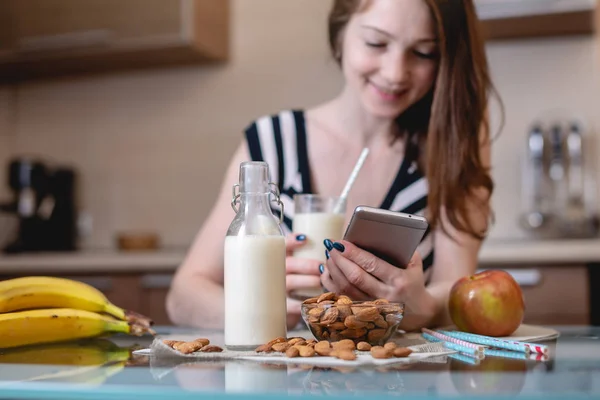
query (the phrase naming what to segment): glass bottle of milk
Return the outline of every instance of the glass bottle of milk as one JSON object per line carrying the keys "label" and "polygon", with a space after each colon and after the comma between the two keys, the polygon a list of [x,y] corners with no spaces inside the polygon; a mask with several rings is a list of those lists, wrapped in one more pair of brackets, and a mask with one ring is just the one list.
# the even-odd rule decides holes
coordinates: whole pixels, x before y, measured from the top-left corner
{"label": "glass bottle of milk", "polygon": [[286,337],[286,270],[285,265],[286,253],[284,236],[279,221],[272,212],[270,202],[272,195],[282,207],[277,186],[269,181],[268,165],[264,162],[245,162],[240,165],[239,184],[234,185],[232,207],[237,213],[228,230],[224,248],[224,271],[225,315],[224,336],[226,348],[236,350],[251,350],[277,337]]}

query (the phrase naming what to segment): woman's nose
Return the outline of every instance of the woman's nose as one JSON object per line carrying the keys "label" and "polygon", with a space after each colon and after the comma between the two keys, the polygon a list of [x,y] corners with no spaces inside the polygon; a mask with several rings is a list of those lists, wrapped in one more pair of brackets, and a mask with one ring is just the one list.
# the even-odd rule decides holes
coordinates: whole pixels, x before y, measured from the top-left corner
{"label": "woman's nose", "polygon": [[390,55],[387,57],[385,57],[382,61],[380,73],[389,85],[400,85],[405,82],[409,75],[409,66],[405,56],[401,55]]}

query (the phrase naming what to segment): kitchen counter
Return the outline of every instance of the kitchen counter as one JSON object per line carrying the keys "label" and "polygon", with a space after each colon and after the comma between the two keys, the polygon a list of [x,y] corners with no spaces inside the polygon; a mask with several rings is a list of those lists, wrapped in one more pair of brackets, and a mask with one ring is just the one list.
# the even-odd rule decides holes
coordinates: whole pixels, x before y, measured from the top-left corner
{"label": "kitchen counter", "polygon": [[[559,327],[559,339],[543,342],[550,347],[550,358],[546,360],[489,356],[478,362],[462,357],[441,356],[425,361],[390,365],[383,367],[372,366],[327,368],[294,364],[281,364],[234,361],[196,361],[188,359],[165,359],[151,356],[125,355],[115,345],[123,349],[150,345],[151,337],[136,338],[120,336],[110,338],[114,345],[88,343],[89,350],[79,348],[83,358],[65,357],[55,348],[38,348],[36,353],[26,350],[0,353],[0,399],[145,399],[263,399],[327,397],[333,399],[381,399],[390,397],[408,399],[467,398],[474,399],[514,399],[589,398],[600,398],[600,329],[583,326]],[[222,333],[175,328],[157,327],[158,333],[182,337],[207,337],[218,346]],[[112,355],[98,356],[98,348],[106,353],[110,351]],[[290,332],[289,337],[293,336],[298,332]]]}
{"label": "kitchen counter", "polygon": [[[167,250],[140,252],[96,251],[84,251],[72,253],[52,253],[13,255],[0,255],[0,271],[4,273],[41,273],[49,271],[55,273],[108,272],[112,273],[127,272],[173,272],[183,261],[186,254],[186,249]],[[574,240],[525,240],[521,241],[513,240],[502,241],[498,240],[484,242],[479,258],[481,266],[506,264],[529,265],[584,264],[600,262],[600,239]]]}

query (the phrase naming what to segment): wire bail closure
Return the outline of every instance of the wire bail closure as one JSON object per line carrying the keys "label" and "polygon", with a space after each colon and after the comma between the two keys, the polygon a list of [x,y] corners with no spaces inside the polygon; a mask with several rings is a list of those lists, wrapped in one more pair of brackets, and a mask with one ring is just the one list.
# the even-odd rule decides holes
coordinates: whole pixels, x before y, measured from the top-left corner
{"label": "wire bail closure", "polygon": [[[284,205],[280,197],[280,193],[278,187],[275,183],[270,182],[268,185],[270,189],[268,193],[270,199],[272,194],[275,198],[268,201],[274,202],[281,207],[280,218],[279,217],[280,223],[283,223],[284,213]],[[231,205],[236,214],[239,212],[238,204],[240,203],[241,194],[240,191],[240,184],[234,184],[232,188],[232,198]]]}

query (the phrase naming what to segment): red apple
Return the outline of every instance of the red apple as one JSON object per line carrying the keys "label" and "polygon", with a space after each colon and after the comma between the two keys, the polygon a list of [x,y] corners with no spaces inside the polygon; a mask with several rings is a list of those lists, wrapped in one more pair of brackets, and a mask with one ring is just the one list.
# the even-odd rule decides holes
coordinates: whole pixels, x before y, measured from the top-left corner
{"label": "red apple", "polygon": [[511,335],[522,323],[525,307],[521,288],[511,275],[501,270],[487,270],[476,274],[459,279],[451,289],[449,299],[449,312],[454,323],[459,330],[466,332],[495,337]]}

